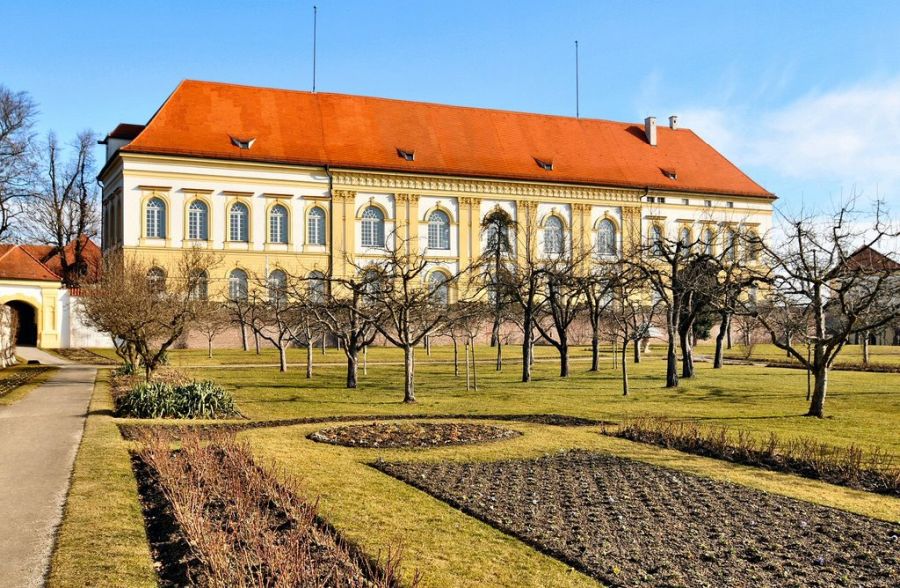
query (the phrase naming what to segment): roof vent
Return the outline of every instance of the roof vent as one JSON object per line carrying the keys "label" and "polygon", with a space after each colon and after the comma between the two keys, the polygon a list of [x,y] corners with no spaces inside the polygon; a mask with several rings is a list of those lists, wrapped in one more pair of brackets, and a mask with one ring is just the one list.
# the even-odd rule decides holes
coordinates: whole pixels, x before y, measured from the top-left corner
{"label": "roof vent", "polygon": [[673,180],[677,180],[677,171],[673,168],[660,168],[660,170],[668,179]]}
{"label": "roof vent", "polygon": [[415,150],[409,150],[405,149],[397,148],[397,152],[398,156],[408,161],[414,161],[415,157]]}
{"label": "roof vent", "polygon": [[672,115],[668,117],[670,129],[675,130],[679,129],[678,128],[678,116],[676,115]]}
{"label": "roof vent", "polygon": [[552,160],[546,160],[535,157],[534,159],[538,166],[547,171],[553,171],[553,164]]}
{"label": "roof vent", "polygon": [[231,143],[236,147],[243,150],[249,150],[255,142],[255,138],[242,139],[237,137],[231,136]]}
{"label": "roof vent", "polygon": [[645,132],[648,143],[652,146],[657,146],[657,132],[656,117],[650,116],[645,119]]}

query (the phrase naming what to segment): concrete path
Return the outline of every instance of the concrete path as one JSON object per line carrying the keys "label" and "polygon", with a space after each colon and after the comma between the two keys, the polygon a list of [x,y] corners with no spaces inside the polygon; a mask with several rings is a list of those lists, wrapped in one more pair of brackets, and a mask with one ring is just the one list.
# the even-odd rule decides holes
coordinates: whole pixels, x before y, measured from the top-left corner
{"label": "concrete path", "polygon": [[44,351],[35,347],[17,346],[14,354],[27,362],[31,362],[35,361],[43,365],[72,365],[71,361],[62,358]]}
{"label": "concrete path", "polygon": [[96,375],[96,369],[70,365],[57,371],[50,379],[13,405],[0,407],[0,587],[35,587],[43,585],[57,528],[60,522],[75,457],[82,435],[87,411]]}

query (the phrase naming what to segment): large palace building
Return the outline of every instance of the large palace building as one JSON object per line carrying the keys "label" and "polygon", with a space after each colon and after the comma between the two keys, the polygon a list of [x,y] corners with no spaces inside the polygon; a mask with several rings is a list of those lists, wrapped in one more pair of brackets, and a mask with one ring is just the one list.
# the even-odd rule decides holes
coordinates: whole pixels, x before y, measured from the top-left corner
{"label": "large palace building", "polygon": [[536,227],[537,251],[554,252],[570,243],[590,244],[601,255],[615,255],[637,239],[660,234],[704,240],[714,250],[744,231],[762,235],[769,230],[774,197],[689,129],[679,128],[676,116],[660,127],[652,116],[639,124],[433,104],[348,95],[282,90],[185,80],[144,126],[121,124],[106,138],[107,161],[100,174],[103,190],[102,246],[105,252],[117,248],[142,257],[160,273],[171,271],[182,249],[200,246],[220,252],[222,263],[209,271],[210,287],[221,291],[274,272],[340,274],[355,271],[349,261],[379,255],[393,234],[413,241],[434,261],[433,276],[467,266],[481,254],[483,217],[500,208],[516,222]]}

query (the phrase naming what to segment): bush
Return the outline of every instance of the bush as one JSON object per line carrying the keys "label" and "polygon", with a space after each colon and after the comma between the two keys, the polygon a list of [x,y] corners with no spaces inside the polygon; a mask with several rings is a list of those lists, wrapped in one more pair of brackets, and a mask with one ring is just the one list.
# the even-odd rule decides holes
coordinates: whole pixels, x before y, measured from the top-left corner
{"label": "bush", "polygon": [[900,497],[900,470],[895,461],[895,457],[878,448],[866,453],[857,446],[839,447],[824,444],[808,438],[781,439],[772,432],[766,439],[758,438],[743,430],[732,431],[724,427],[703,427],[693,422],[674,420],[658,417],[638,417],[629,419],[618,428],[604,426],[602,433],[694,454],[795,474],[836,484]]}
{"label": "bush", "polygon": [[119,397],[116,402],[117,416],[139,418],[199,418],[212,419],[238,415],[231,395],[212,381],[192,381],[184,383],[155,382],[142,382],[136,385],[127,393]]}

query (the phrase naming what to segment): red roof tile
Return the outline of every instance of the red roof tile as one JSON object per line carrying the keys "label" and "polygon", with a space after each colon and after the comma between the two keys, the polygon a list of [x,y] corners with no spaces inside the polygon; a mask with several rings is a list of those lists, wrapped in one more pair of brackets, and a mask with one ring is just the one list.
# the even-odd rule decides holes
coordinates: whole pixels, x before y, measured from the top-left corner
{"label": "red roof tile", "polygon": [[[452,106],[338,94],[282,90],[197,81],[183,81],[133,142],[123,148],[123,152],[177,155],[346,168],[493,178],[677,190],[774,198],[691,130],[658,128],[658,147],[648,145],[640,124]],[[231,139],[256,139],[250,150],[238,149]],[[416,152],[413,162],[398,156],[398,148]],[[541,168],[534,158],[552,163],[552,172]],[[668,178],[664,170],[676,170],[676,179]]]}
{"label": "red roof tile", "polygon": [[61,278],[37,259],[23,246],[12,245],[4,245],[0,251],[0,279],[11,279],[60,282]]}
{"label": "red roof tile", "polygon": [[[55,251],[55,247],[50,245],[32,245],[28,244],[21,246],[50,270],[59,276],[63,275],[62,257],[59,252]],[[90,282],[99,279],[102,266],[102,253],[98,245],[87,237],[83,237],[83,244],[82,256],[88,267],[88,272],[83,281]],[[66,245],[64,252],[66,258],[71,264],[74,260],[75,241]]]}

